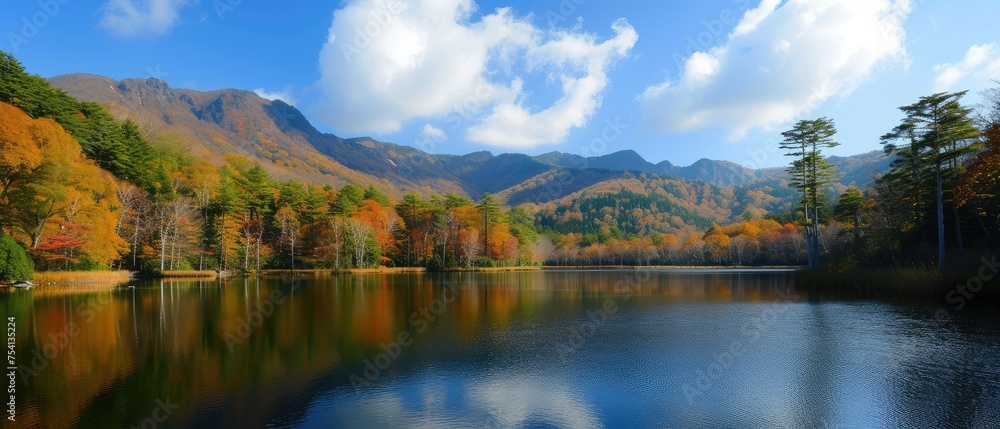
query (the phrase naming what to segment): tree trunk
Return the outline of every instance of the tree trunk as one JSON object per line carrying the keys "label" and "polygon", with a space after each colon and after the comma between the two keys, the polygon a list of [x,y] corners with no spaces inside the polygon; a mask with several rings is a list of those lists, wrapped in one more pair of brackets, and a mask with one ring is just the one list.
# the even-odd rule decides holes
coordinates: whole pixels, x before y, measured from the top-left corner
{"label": "tree trunk", "polygon": [[936,184],[937,214],[938,240],[939,263],[938,265],[939,269],[943,271],[945,266],[946,254],[944,235],[943,196],[941,174],[941,164],[938,162],[935,169]]}
{"label": "tree trunk", "polygon": [[807,249],[807,264],[809,269],[811,270],[815,268],[814,262],[812,242],[812,231],[811,233],[812,226],[810,222],[810,211],[808,201],[804,198],[804,212],[806,220],[805,224],[805,228]]}
{"label": "tree trunk", "polygon": [[965,257],[965,253],[963,236],[961,226],[961,222],[960,211],[957,205],[953,204],[953,213],[955,225],[955,231],[960,261],[964,262]]}
{"label": "tree trunk", "polygon": [[819,229],[820,227],[818,217],[818,206],[814,206],[813,225],[813,243],[814,267],[818,269],[821,265],[820,255],[819,236]]}

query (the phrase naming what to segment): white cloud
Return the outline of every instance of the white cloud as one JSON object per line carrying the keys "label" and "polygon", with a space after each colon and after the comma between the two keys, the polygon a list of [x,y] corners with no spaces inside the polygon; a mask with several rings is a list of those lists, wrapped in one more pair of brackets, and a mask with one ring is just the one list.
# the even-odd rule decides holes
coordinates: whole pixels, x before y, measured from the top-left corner
{"label": "white cloud", "polygon": [[100,21],[101,26],[120,36],[129,38],[145,36],[160,36],[170,31],[179,20],[179,10],[192,2],[188,0],[109,0],[102,5],[103,16]]}
{"label": "white cloud", "polygon": [[638,98],[642,105],[647,126],[662,131],[676,132],[708,127],[725,129],[730,140],[741,140],[750,129],[772,130],[810,112],[832,97],[848,95],[869,78],[879,67],[906,60],[904,21],[911,11],[910,0],[788,0],[782,4],[777,0],[763,0],[758,7],[747,12],[723,44],[688,57],[679,78],[648,87]]}
{"label": "white cloud", "polygon": [[290,105],[295,105],[295,99],[289,95],[287,91],[280,91],[270,92],[266,91],[262,88],[258,88],[253,90],[255,94],[262,98],[273,101],[276,100],[280,100]]}
{"label": "white cloud", "polygon": [[1000,79],[1000,51],[995,43],[979,45],[973,45],[968,49],[962,62],[956,63],[937,64],[934,68],[936,74],[935,85],[937,91],[951,91],[960,83],[969,78],[979,81],[975,87],[979,88],[987,84],[993,79]]}
{"label": "white cloud", "polygon": [[[466,125],[466,140],[503,147],[520,148],[562,142],[571,128],[583,126],[600,103],[600,94],[608,83],[606,72],[614,60],[628,54],[638,37],[634,30],[624,20],[614,23],[615,37],[602,42],[590,35],[574,32],[539,29],[525,20],[513,16],[510,9],[499,9],[474,21],[470,20],[477,6],[472,0],[355,0],[335,12],[328,40],[320,56],[321,77],[320,85],[328,100],[319,104],[317,113],[333,128],[350,133],[391,133],[400,130],[404,123],[417,118],[447,117],[458,125]],[[529,108],[522,73],[543,74],[558,82],[561,95],[552,105],[538,109]]]}
{"label": "white cloud", "polygon": [[420,139],[423,141],[427,141],[442,142],[447,140],[447,136],[446,132],[440,129],[429,124],[425,124],[420,135]]}

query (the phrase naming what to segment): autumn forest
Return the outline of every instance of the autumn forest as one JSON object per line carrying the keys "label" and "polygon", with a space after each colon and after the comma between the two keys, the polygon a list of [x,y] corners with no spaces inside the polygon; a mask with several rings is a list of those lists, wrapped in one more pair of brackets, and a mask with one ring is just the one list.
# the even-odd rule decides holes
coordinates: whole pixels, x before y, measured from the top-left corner
{"label": "autumn forest", "polygon": [[0,53],[0,281],[30,280],[34,271],[129,270],[153,275],[167,271],[210,270],[251,273],[269,269],[340,269],[390,267],[423,267],[435,269],[557,265],[610,266],[660,265],[857,267],[936,266],[942,269],[965,266],[1000,245],[1000,91],[985,91],[983,106],[964,106],[962,92],[930,95],[900,109],[900,124],[877,142],[892,166],[866,183],[839,184],[839,173],[821,152],[837,145],[834,119],[803,120],[781,135],[790,166],[779,178],[749,186],[723,186],[647,173],[613,175],[551,200],[518,198],[566,175],[605,175],[605,170],[561,169],[497,193],[446,193],[381,186],[377,183],[321,183],[278,177],[258,160],[230,153],[212,160],[190,154],[174,140],[161,138],[138,118],[115,114],[101,104],[79,101],[38,76],[26,72],[14,57]]}

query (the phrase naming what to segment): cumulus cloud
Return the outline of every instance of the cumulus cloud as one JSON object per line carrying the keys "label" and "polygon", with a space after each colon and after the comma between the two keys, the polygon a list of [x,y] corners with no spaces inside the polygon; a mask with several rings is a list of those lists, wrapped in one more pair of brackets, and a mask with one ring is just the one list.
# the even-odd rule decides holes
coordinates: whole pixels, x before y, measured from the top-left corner
{"label": "cumulus cloud", "polygon": [[906,61],[904,22],[911,10],[910,0],[789,0],[783,3],[777,0],[763,0],[759,6],[747,12],[723,44],[691,55],[686,59],[679,77],[647,88],[639,97],[647,126],[662,131],[677,132],[709,127],[723,129],[731,141],[741,140],[750,129],[774,130],[813,110],[832,97],[849,95],[881,67]]}
{"label": "cumulus cloud", "polygon": [[936,74],[935,85],[937,91],[950,91],[967,78],[973,78],[983,84],[987,83],[992,79],[1000,78],[1000,51],[994,43],[979,45],[973,45],[967,51],[965,56],[961,62],[935,65],[934,70]]}
{"label": "cumulus cloud", "polygon": [[188,0],[108,0],[102,7],[103,16],[100,21],[100,25],[106,29],[120,36],[130,38],[146,36],[160,36],[170,31],[179,20],[179,10],[192,2]]}
{"label": "cumulus cloud", "polygon": [[[618,59],[627,55],[639,36],[624,19],[613,24],[615,36],[605,42],[584,33],[538,28],[505,8],[472,20],[476,7],[472,0],[355,0],[335,12],[328,39],[320,55],[321,79],[320,86],[328,99],[318,105],[317,113],[333,128],[350,133],[391,133],[400,130],[406,122],[417,118],[444,117],[466,128],[466,140],[510,148],[522,148],[563,141],[571,128],[583,126],[599,105],[601,92],[608,84],[607,69]],[[549,106],[530,108],[529,95],[524,89],[524,78],[531,73],[542,74],[557,83],[561,96]]]}
{"label": "cumulus cloud", "polygon": [[255,94],[262,98],[273,101],[276,100],[280,100],[290,105],[295,105],[295,100],[289,95],[287,91],[282,91],[268,92],[262,88],[258,88],[253,90]]}
{"label": "cumulus cloud", "polygon": [[429,124],[425,124],[420,135],[420,139],[424,141],[435,141],[442,142],[447,140],[447,136],[446,132],[440,129]]}

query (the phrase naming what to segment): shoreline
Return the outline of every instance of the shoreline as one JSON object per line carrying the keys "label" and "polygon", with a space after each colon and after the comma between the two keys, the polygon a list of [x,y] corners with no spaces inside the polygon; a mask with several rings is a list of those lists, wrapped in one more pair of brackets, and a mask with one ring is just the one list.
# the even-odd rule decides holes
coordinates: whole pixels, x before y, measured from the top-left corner
{"label": "shoreline", "polygon": [[674,266],[669,265],[641,266],[604,265],[598,266],[533,266],[450,268],[439,270],[429,270],[424,267],[386,267],[363,269],[297,269],[293,271],[286,269],[269,269],[254,273],[242,273],[234,271],[194,270],[190,271],[166,271],[153,275],[144,275],[137,272],[123,271],[48,271],[36,272],[31,281],[35,287],[44,286],[77,286],[119,284],[134,280],[167,279],[184,279],[217,280],[231,277],[256,276],[269,277],[293,275],[298,276],[308,276],[346,274],[353,275],[452,272],[522,272],[576,270],[598,271],[603,270],[632,270],[651,269],[674,270],[750,271],[761,270],[799,270],[804,267],[792,266]]}

